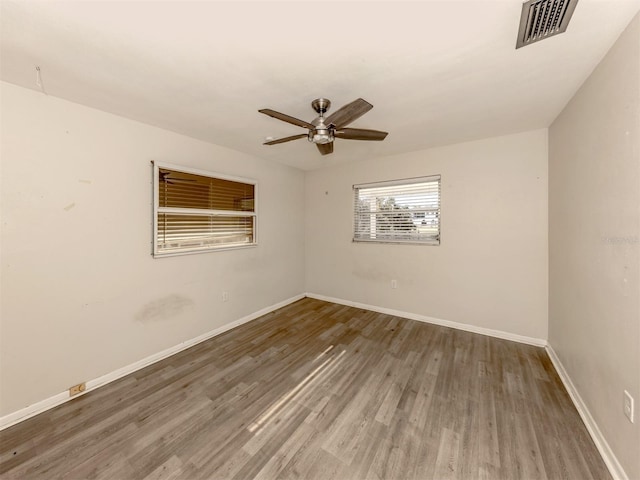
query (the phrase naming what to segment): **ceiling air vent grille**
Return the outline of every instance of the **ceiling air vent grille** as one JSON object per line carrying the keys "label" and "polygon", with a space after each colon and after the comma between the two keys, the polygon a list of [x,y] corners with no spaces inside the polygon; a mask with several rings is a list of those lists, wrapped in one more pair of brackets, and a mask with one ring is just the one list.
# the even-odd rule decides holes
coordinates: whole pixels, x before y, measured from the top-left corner
{"label": "ceiling air vent grille", "polygon": [[565,32],[578,0],[529,0],[523,3],[516,48],[519,48],[564,32]]}

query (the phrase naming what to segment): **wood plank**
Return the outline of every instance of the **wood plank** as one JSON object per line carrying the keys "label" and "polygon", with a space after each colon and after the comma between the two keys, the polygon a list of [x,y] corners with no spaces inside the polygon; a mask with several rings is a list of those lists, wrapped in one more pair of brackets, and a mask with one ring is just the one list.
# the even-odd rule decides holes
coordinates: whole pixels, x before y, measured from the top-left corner
{"label": "wood plank", "polygon": [[508,479],[559,478],[610,479],[607,470],[544,349],[307,298],[245,324],[6,430],[0,434],[0,473],[3,479],[95,478],[161,480],[179,479],[244,478],[356,479],[369,478],[430,480],[451,478]]}

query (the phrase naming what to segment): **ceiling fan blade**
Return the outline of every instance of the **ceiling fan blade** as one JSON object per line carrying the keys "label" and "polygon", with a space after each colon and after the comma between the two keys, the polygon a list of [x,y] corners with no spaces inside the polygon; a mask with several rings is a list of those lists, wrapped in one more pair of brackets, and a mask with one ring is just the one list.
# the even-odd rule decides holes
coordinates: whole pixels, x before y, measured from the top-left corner
{"label": "ceiling fan blade", "polygon": [[305,133],[306,134],[301,134],[282,138],[269,141],[264,143],[264,145],[273,145],[283,143],[294,140],[302,138],[305,138],[309,135]]}
{"label": "ceiling fan blade", "polygon": [[322,155],[325,155],[333,153],[333,142],[329,142],[331,143],[323,144],[316,144],[317,147],[319,151]]}
{"label": "ceiling fan blade", "polygon": [[336,130],[334,134],[336,138],[346,139],[351,140],[368,140],[379,141],[384,140],[388,133],[388,132],[367,129],[343,128],[342,129]]}
{"label": "ceiling fan blade", "polygon": [[360,98],[344,106],[332,114],[325,120],[325,124],[328,125],[332,124],[337,128],[345,126],[349,124],[373,108],[373,105]]}
{"label": "ceiling fan blade", "polygon": [[269,109],[260,109],[259,112],[272,117],[294,125],[309,129],[315,129],[316,127],[310,123],[304,121],[288,115]]}

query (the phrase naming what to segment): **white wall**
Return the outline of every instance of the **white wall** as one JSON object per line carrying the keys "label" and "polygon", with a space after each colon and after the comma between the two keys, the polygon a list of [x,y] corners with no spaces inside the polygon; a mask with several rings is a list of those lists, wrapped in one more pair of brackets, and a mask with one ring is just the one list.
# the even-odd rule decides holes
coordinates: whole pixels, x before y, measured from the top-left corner
{"label": "white wall", "polygon": [[[75,383],[96,378],[304,291],[304,234],[301,219],[304,214],[304,187],[303,172],[8,84],[1,83],[2,144],[1,151],[2,164],[1,351],[1,416],[61,392]],[[159,259],[150,257],[151,221],[151,163],[152,159],[259,180],[259,247]],[[229,302],[221,303],[221,291],[229,291]]]}
{"label": "white wall", "polygon": [[630,478],[640,479],[640,415],[636,414],[636,424],[631,424],[623,415],[623,390],[627,389],[635,398],[636,410],[640,407],[640,18],[638,15],[552,125],[549,132],[549,206],[550,228],[549,236],[550,268],[549,340],[607,441]]}
{"label": "white wall", "polygon": [[[327,296],[545,340],[547,336],[547,130],[529,132],[338,166],[306,173],[306,287],[308,292]],[[442,175],[441,246],[427,246],[352,243],[352,184],[414,177],[434,174]],[[399,288],[391,290],[390,281],[397,278]]]}

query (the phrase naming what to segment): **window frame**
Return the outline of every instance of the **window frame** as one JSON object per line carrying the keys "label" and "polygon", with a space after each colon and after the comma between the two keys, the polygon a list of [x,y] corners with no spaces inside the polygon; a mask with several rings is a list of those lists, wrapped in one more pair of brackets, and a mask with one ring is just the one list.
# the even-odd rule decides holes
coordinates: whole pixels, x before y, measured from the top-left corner
{"label": "window frame", "polygon": [[[440,174],[434,175],[367,183],[355,184],[352,187],[352,243],[368,244],[420,245],[429,246],[438,246],[441,244],[442,226],[441,220],[442,206],[442,178]],[[436,210],[438,221],[438,229],[435,238],[424,240],[409,239],[409,240],[383,238],[357,238],[358,228],[357,202],[359,198],[359,191],[365,189],[385,187],[400,187],[408,185],[412,185],[429,182],[437,182],[438,186],[438,206]]]}
{"label": "window frame", "polygon": [[[152,161],[152,224],[152,258],[160,258],[185,255],[201,254],[226,250],[232,250],[256,247],[258,243],[258,184],[256,180],[244,177],[234,176],[201,169],[197,169],[169,163]],[[189,174],[253,185],[254,190],[253,201],[253,211],[214,210],[189,208],[159,207],[160,198],[159,191],[160,184],[159,179],[159,169],[166,169]],[[252,218],[253,226],[253,242],[244,244],[235,244],[216,246],[211,246],[204,248],[193,248],[168,252],[158,251],[158,215],[163,213],[178,215],[182,214],[191,215],[226,216],[239,216]]]}

